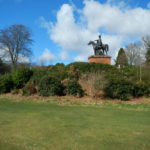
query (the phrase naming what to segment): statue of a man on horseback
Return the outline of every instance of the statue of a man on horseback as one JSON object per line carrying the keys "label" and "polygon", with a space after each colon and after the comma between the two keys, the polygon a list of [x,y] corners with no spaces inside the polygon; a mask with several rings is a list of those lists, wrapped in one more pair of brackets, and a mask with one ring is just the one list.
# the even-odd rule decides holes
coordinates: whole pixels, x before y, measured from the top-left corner
{"label": "statue of a man on horseback", "polygon": [[99,35],[99,39],[94,41],[97,41],[96,42],[96,43],[93,41],[91,41],[87,44],[90,45],[92,45],[94,50],[94,55],[99,56],[99,55],[102,56],[106,56],[109,49],[109,48],[108,44],[103,44],[101,39],[101,35]]}

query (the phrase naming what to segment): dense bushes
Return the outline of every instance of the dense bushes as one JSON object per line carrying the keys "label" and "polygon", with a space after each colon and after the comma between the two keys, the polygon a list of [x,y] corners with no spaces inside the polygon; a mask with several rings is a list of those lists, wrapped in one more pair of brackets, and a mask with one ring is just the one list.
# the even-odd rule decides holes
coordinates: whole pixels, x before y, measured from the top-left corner
{"label": "dense bushes", "polygon": [[81,73],[96,72],[101,72],[99,71],[108,72],[106,73],[111,72],[117,71],[117,68],[114,66],[106,64],[93,63],[81,62],[74,62],[76,63],[72,63],[66,66],[67,70],[68,69],[72,66],[78,70],[79,70],[80,73],[83,74]]}
{"label": "dense bushes", "polygon": [[42,77],[47,76],[48,76],[48,71],[50,71],[46,68],[34,68],[33,71],[33,76],[31,77],[31,81],[30,82],[35,85],[37,86],[38,85],[40,80],[41,80]]}
{"label": "dense bushes", "polygon": [[10,92],[13,87],[13,83],[11,74],[6,74],[2,76],[0,76],[0,93],[6,93]]}
{"label": "dense bushes", "polygon": [[33,85],[28,83],[28,84],[25,85],[22,90],[22,95],[27,96],[34,94],[37,92],[36,87]]}
{"label": "dense bushes", "polygon": [[9,65],[5,63],[3,63],[3,62],[0,57],[0,75],[3,74],[7,73],[11,71],[11,69],[10,65]]}
{"label": "dense bushes", "polygon": [[21,88],[28,82],[31,77],[33,73],[33,71],[31,69],[22,67],[23,68],[18,68],[15,72],[14,71],[12,75],[13,81],[15,88]]}
{"label": "dense bushes", "polygon": [[115,99],[128,100],[132,97],[139,97],[146,96],[150,96],[150,85],[145,83],[146,82],[138,81],[139,82],[131,81],[132,80],[125,78],[127,77],[119,77],[121,78],[115,77],[117,78],[113,78],[109,79],[108,85],[105,89],[105,92],[108,98],[109,97]]}
{"label": "dense bushes", "polygon": [[149,75],[150,75],[149,67],[142,67],[142,79],[139,83],[140,76],[139,67],[135,66],[129,66],[118,69],[113,66],[104,64],[92,63],[87,63],[75,62],[77,63],[72,63],[66,66],[63,64],[57,64],[53,66],[41,67],[35,67],[31,69],[23,67],[19,68],[15,71],[9,74],[0,75],[0,93],[6,93],[11,91],[13,93],[20,93],[22,88],[22,95],[31,95],[37,93],[42,96],[51,96],[56,95],[60,96],[65,95],[71,95],[81,97],[85,95],[90,96],[95,98],[107,96],[108,98],[126,100],[130,99],[132,97],[150,96],[150,79]]}
{"label": "dense bushes", "polygon": [[57,79],[53,77],[47,76],[45,76],[40,80],[38,88],[39,95],[44,96],[50,96],[59,95],[59,96],[63,95],[63,92],[64,88],[60,81]]}
{"label": "dense bushes", "polygon": [[136,82],[134,85],[133,92],[133,96],[136,97],[149,96],[150,96],[150,85],[147,84],[141,81],[140,82]]}
{"label": "dense bushes", "polygon": [[135,66],[125,66],[127,67],[122,67],[119,71],[120,75],[118,76],[123,77],[133,82],[134,82],[138,81],[140,77],[139,76],[139,67]]}
{"label": "dense bushes", "polygon": [[58,64],[55,66],[42,67],[34,68],[33,71],[33,77],[32,75],[31,81],[34,85],[38,85],[40,80],[41,80],[42,77],[46,76],[50,76],[56,78],[60,80],[63,80],[68,77],[68,74],[66,70],[65,72],[65,66],[62,64]]}
{"label": "dense bushes", "polygon": [[131,95],[132,96],[133,87],[132,83],[125,79],[115,78],[111,78],[113,79],[109,79],[108,85],[105,89],[105,92],[108,98],[109,97],[115,99],[127,100],[130,99]]}
{"label": "dense bushes", "polygon": [[148,66],[143,66],[141,69],[141,73],[142,79],[146,84],[150,85],[150,65]]}
{"label": "dense bushes", "polygon": [[81,86],[80,85],[77,81],[69,81],[66,86],[65,91],[67,95],[71,95],[79,97],[82,97],[84,95],[84,91],[83,91]]}

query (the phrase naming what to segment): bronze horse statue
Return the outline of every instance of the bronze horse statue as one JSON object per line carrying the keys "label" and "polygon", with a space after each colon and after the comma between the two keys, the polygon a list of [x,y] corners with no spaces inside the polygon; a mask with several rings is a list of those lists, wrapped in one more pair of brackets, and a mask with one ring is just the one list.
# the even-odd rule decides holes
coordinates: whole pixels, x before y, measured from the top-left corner
{"label": "bronze horse statue", "polygon": [[90,41],[88,44],[88,45],[92,45],[94,50],[94,55],[98,56],[97,55],[107,56],[107,51],[108,53],[109,48],[108,44],[103,44],[99,45],[93,41]]}

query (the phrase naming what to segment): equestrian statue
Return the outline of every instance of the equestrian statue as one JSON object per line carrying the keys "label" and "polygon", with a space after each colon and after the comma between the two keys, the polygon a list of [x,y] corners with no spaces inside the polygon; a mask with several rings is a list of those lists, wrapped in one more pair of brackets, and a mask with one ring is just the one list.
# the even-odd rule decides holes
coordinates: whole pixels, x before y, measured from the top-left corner
{"label": "equestrian statue", "polygon": [[101,39],[101,35],[99,35],[99,39],[98,40],[94,40],[97,42],[91,41],[87,44],[90,45],[92,45],[94,50],[94,55],[97,56],[107,56],[107,51],[108,53],[109,48],[108,44],[103,44]]}

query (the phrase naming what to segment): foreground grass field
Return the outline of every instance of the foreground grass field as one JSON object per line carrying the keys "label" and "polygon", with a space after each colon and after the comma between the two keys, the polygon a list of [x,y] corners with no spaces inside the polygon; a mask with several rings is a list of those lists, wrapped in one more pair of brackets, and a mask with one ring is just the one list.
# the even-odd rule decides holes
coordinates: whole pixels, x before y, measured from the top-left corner
{"label": "foreground grass field", "polygon": [[117,103],[115,104],[107,104],[91,106],[89,105],[71,105],[73,106],[65,105],[59,105],[53,104],[46,102],[22,101],[13,101],[9,99],[4,98],[0,98],[0,150],[150,150],[150,104],[139,104],[133,105]]}

